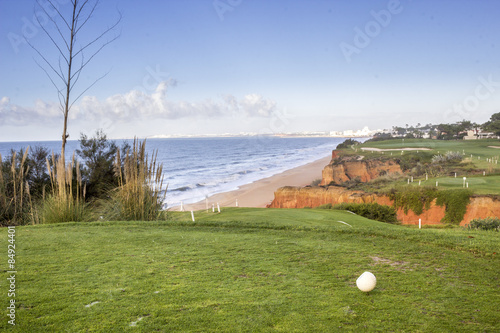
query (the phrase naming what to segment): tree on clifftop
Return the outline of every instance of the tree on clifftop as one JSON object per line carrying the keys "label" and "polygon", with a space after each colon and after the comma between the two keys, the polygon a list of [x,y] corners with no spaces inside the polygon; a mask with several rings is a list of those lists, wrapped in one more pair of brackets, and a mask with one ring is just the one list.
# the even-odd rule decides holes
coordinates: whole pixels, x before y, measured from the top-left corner
{"label": "tree on clifftop", "polygon": [[495,134],[495,135],[500,136],[500,112],[494,114],[490,117],[490,121],[489,121],[484,124],[483,125],[483,130],[484,130],[496,133]]}

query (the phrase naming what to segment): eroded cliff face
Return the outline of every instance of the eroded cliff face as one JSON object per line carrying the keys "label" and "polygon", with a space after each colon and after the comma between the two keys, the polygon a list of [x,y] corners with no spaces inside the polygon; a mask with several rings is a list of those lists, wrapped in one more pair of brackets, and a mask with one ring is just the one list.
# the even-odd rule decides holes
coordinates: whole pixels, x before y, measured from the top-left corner
{"label": "eroded cliff face", "polygon": [[[275,193],[275,198],[269,207],[272,208],[293,208],[316,207],[321,205],[330,203],[333,205],[343,203],[377,203],[383,205],[393,206],[393,202],[389,197],[382,195],[370,194],[360,191],[351,191],[341,187],[330,186],[328,187],[285,187],[278,189]],[[492,216],[500,216],[500,201],[489,197],[473,197],[470,201],[465,215],[460,225],[467,225],[472,219],[479,218],[484,218]],[[403,209],[397,209],[397,218],[403,224],[411,224],[418,225],[420,219],[423,224],[441,224],[441,221],[445,215],[445,207],[437,206],[434,200],[431,204],[429,209],[424,211],[421,215],[417,215],[410,210],[405,213]]]}
{"label": "eroded cliff face", "polygon": [[[367,182],[383,175],[388,174],[403,173],[399,165],[394,161],[363,160],[361,156],[344,158],[338,156],[336,151],[332,151],[332,162],[325,167],[322,173],[322,187],[284,187],[277,190],[273,201],[269,207],[274,208],[294,208],[315,207],[329,203],[333,205],[344,203],[377,203],[383,205],[393,206],[393,202],[388,196],[366,193],[362,191],[348,190],[342,187],[334,186],[324,186],[333,182],[339,184],[359,177],[360,181]],[[491,216],[500,216],[500,201],[489,197],[472,197],[461,225],[466,225],[474,218],[485,218]],[[404,224],[418,224],[420,218],[423,224],[440,224],[445,215],[445,207],[437,206],[434,199],[429,209],[424,211],[421,215],[417,215],[410,210],[406,212],[402,209],[397,209],[397,216],[399,221]]]}
{"label": "eroded cliff face", "polygon": [[328,185],[333,182],[336,184],[340,184],[347,181],[358,178],[362,182],[367,182],[383,175],[388,174],[403,173],[399,164],[391,160],[387,161],[369,160],[363,160],[361,156],[356,159],[342,160],[336,157],[335,153],[332,153],[333,161],[322,170],[322,180],[321,185]]}
{"label": "eroded cliff face", "polygon": [[351,191],[341,187],[330,186],[328,187],[285,187],[278,189],[275,193],[275,198],[269,207],[272,208],[294,208],[315,207],[329,203],[333,204],[348,203],[369,203],[374,202],[376,196],[367,194],[362,191]]}
{"label": "eroded cliff face", "polygon": [[500,217],[500,201],[494,198],[482,196],[471,198],[471,201],[464,216],[464,221],[461,222],[467,221],[463,224],[466,224],[473,219],[478,218],[495,217]]}

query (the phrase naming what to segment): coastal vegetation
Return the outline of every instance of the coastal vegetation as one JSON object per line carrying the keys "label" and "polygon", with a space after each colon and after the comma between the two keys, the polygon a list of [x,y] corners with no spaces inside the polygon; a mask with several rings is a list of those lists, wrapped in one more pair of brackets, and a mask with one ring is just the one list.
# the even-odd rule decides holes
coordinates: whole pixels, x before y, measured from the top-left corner
{"label": "coastal vegetation", "polygon": [[48,163],[47,170],[50,176],[50,188],[49,193],[40,200],[38,209],[31,207],[32,213],[39,215],[39,221],[34,219],[31,223],[54,223],[72,221],[78,222],[89,220],[89,215],[85,201],[85,194],[86,188],[82,181],[80,163],[75,160],[75,155],[73,155],[71,162],[67,164],[60,158],[56,159],[52,154],[52,166]]}
{"label": "coastal vegetation", "polygon": [[369,219],[381,222],[394,223],[398,223],[396,212],[396,210],[392,207],[375,203],[344,203],[336,205],[327,204],[316,207],[318,209],[323,209],[344,210]]}
{"label": "coastal vegetation", "polygon": [[497,217],[488,217],[490,218],[480,219],[475,219],[470,222],[467,226],[470,230],[494,230],[499,231],[500,229],[500,219]]}
{"label": "coastal vegetation", "polygon": [[376,133],[371,141],[385,140],[395,138],[393,137],[410,139],[417,138],[430,138],[440,140],[458,140],[462,139],[466,136],[468,131],[472,131],[474,136],[478,138],[480,132],[490,133],[494,136],[500,136],[500,112],[491,115],[490,120],[482,124],[475,123],[465,119],[456,123],[427,124],[423,125],[419,123],[414,126],[407,124],[403,127],[399,126],[393,126],[390,133]]}
{"label": "coastal vegetation", "polygon": [[[16,253],[22,273],[17,276],[16,317],[20,319],[17,325],[8,329],[13,332],[66,331],[120,332],[128,330],[178,332],[212,331],[225,332],[277,332],[386,331],[446,331],[450,332],[495,331],[498,327],[496,300],[499,270],[498,255],[498,232],[462,228],[434,229],[414,229],[370,220],[344,211],[332,210],[224,208],[220,214],[202,211],[195,212],[196,222],[192,222],[189,212],[171,212],[169,221],[157,222],[138,221],[75,223],[24,226],[16,229]],[[355,280],[365,271],[371,271],[377,278],[377,287],[367,295],[356,288]],[[0,230],[0,247],[7,248],[7,227]],[[7,319],[0,322],[0,329],[7,329]],[[0,278],[5,279],[8,273],[3,269]]]}
{"label": "coastal vegetation", "polygon": [[411,210],[417,215],[421,215],[424,211],[429,209],[433,201],[436,200],[436,205],[445,207],[445,215],[441,222],[452,224],[460,224],[466,212],[467,205],[469,204],[472,192],[467,189],[439,190],[433,187],[396,187],[387,192],[388,197],[394,202],[392,206],[396,209],[403,209],[406,214]]}
{"label": "coastal vegetation", "polygon": [[121,220],[140,219],[146,220],[165,219],[165,212],[161,211],[166,192],[163,189],[162,165],[156,161],[155,151],[150,157],[146,152],[146,141],[134,140],[132,148],[126,141],[120,148],[99,129],[91,139],[82,134],[79,148],[67,164],[61,157],[41,147],[25,148],[18,152],[14,151],[3,160],[0,154],[0,225],[18,225],[46,223],[89,221],[100,219],[117,219]]}
{"label": "coastal vegetation", "polygon": [[104,213],[109,220],[142,220],[149,221],[165,219],[167,214],[162,209],[166,194],[166,190],[163,190],[163,182],[162,165],[157,163],[157,152],[154,152],[150,158],[146,152],[146,141],[141,143],[135,139],[132,151],[125,156],[123,163],[118,150],[115,160],[114,166],[115,174],[118,180],[118,186],[110,192],[110,200],[106,201]]}

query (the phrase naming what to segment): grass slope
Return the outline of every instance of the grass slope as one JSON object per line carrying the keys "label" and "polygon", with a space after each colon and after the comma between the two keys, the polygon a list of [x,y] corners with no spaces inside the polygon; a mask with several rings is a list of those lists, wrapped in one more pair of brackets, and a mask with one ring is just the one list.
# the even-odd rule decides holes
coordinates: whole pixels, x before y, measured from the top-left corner
{"label": "grass slope", "polygon": [[[19,332],[270,332],[392,331],[397,332],[498,332],[499,281],[498,232],[470,232],[459,229],[412,229],[371,221],[346,212],[323,210],[236,209],[226,209],[220,214],[196,212],[196,223],[191,222],[190,213],[174,213],[169,222],[138,222],[80,223],[16,227],[17,279],[16,283],[17,325],[8,331]],[[378,277],[377,289],[367,294],[356,289],[355,279],[367,269]],[[4,227],[0,235],[0,248],[4,249],[2,281],[7,279],[7,231]],[[7,288],[4,282],[1,286],[5,309]],[[0,322],[0,329],[8,329],[7,319],[6,315]]]}

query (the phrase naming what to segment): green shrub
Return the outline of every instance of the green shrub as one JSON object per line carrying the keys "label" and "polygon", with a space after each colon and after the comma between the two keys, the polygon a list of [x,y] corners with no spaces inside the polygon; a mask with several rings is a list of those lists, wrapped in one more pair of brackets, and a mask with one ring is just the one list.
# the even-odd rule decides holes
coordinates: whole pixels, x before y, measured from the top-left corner
{"label": "green shrub", "polygon": [[494,230],[498,232],[500,229],[500,219],[497,217],[488,217],[484,219],[475,219],[471,220],[469,224],[466,227],[470,230]]}
{"label": "green shrub", "polygon": [[348,189],[354,189],[358,187],[362,184],[364,184],[361,180],[361,179],[359,176],[354,178],[343,182],[340,184],[337,185],[343,187],[344,187]]}
{"label": "green shrub", "polygon": [[445,206],[445,215],[441,222],[443,223],[458,224],[462,221],[464,216],[466,212],[467,206],[470,201],[471,191],[463,189],[457,189],[453,190],[449,190],[439,191],[437,197],[436,204],[440,206]]}
{"label": "green shrub", "polygon": [[332,209],[333,207],[334,206],[330,203],[322,205],[321,205],[315,208],[318,209]]}
{"label": "green shrub", "polygon": [[368,203],[358,204],[348,203],[344,203],[339,205],[335,205],[333,209],[347,210],[352,212],[363,217],[382,222],[393,223],[398,223],[396,210],[392,207],[375,203]]}
{"label": "green shrub", "polygon": [[312,181],[310,185],[314,187],[319,186],[320,182],[321,184],[322,179],[320,178],[318,179],[317,179],[313,181]]}
{"label": "green shrub", "polygon": [[329,203],[317,207],[317,209],[328,209],[343,210],[350,211],[356,214],[364,217],[370,219],[382,222],[394,223],[398,223],[396,211],[393,207],[382,205],[375,203],[345,203],[334,205]]}
{"label": "green shrub", "polygon": [[[108,197],[108,192],[118,186],[118,179],[115,174],[114,169],[114,162],[116,158],[116,154],[118,147],[114,141],[110,141],[102,130],[97,130],[94,136],[89,138],[82,133],[80,137],[80,149],[77,149],[76,152],[83,162],[82,177],[87,189],[86,199],[89,200],[104,198]],[[131,148],[125,141],[121,148],[122,155],[125,156],[127,150]]]}
{"label": "green shrub", "polygon": [[405,186],[394,188],[387,192],[387,196],[393,201],[393,205],[395,209],[403,209],[406,215],[410,210],[418,216],[423,213],[424,210],[428,210],[433,200],[436,199],[436,205],[441,206],[445,206],[445,215],[441,222],[443,223],[458,224],[462,221],[469,203],[472,192],[468,190],[458,189],[438,191],[435,187],[424,187]]}
{"label": "green shrub", "polygon": [[353,139],[346,139],[346,140],[338,145],[337,145],[336,149],[347,149],[352,147],[350,146],[358,145],[361,143]]}
{"label": "green shrub", "polygon": [[393,188],[387,193],[388,197],[395,203],[393,205],[396,210],[402,208],[406,215],[410,210],[416,214],[417,216],[423,213],[423,211],[429,209],[432,202],[436,197],[438,191],[433,187],[424,187],[402,186],[404,187]]}
{"label": "green shrub", "polygon": [[436,155],[432,157],[432,162],[433,164],[446,163],[458,163],[462,161],[463,159],[463,155],[459,152],[448,151],[443,155]]}

